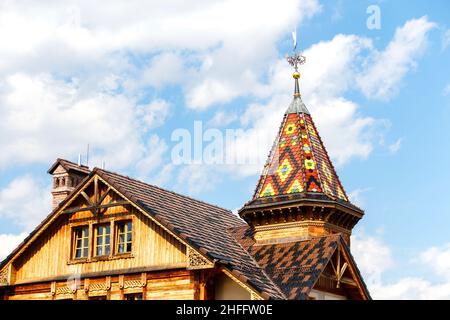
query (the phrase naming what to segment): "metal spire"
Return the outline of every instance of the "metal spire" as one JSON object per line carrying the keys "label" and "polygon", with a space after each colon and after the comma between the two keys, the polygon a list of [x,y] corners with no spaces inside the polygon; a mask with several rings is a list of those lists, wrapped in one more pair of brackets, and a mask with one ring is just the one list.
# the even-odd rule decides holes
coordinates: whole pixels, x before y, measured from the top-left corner
{"label": "metal spire", "polygon": [[292,33],[294,48],[293,53],[292,55],[287,57],[287,60],[290,65],[294,67],[294,70],[293,77],[295,80],[295,86],[294,97],[299,96],[300,96],[300,94],[298,80],[300,78],[300,74],[298,70],[299,65],[301,65],[305,63],[306,59],[300,52],[297,52],[297,39],[296,30]]}
{"label": "metal spire", "polygon": [[300,74],[298,70],[299,65],[303,65],[306,61],[306,57],[302,55],[301,52],[297,52],[297,35],[295,30],[292,34],[294,47],[292,55],[286,58],[289,64],[294,67],[294,72],[292,76],[295,79],[294,98],[287,111],[287,113],[296,113],[300,112],[309,113],[309,112],[304,104],[301,99],[301,96],[299,88],[299,83],[298,79],[300,78]]}

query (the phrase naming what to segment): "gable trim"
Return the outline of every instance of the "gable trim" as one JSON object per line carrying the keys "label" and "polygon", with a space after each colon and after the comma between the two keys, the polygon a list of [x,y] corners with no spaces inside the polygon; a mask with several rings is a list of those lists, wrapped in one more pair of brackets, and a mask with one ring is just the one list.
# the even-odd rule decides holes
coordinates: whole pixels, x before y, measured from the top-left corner
{"label": "gable trim", "polygon": [[371,297],[361,276],[358,269],[357,268],[355,262],[348,249],[347,246],[342,238],[340,238],[340,242],[338,247],[344,255],[346,259],[349,263],[348,264],[348,268],[356,282],[358,289],[362,297],[368,300],[371,300]]}

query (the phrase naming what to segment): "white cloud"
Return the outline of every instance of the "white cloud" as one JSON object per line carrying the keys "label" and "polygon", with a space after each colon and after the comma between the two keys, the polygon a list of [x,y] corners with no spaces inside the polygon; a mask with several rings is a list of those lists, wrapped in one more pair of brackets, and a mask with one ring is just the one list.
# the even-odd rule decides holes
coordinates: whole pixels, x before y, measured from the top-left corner
{"label": "white cloud", "polygon": [[427,43],[429,31],[435,27],[435,23],[431,22],[425,16],[418,19],[413,19],[408,21],[401,27],[396,30],[394,37],[383,52],[373,52],[372,61],[367,66],[366,70],[358,79],[358,85],[366,96],[371,98],[388,99],[398,92],[402,80],[406,74],[410,70],[416,67],[417,60],[425,50]]}
{"label": "white cloud", "polygon": [[29,175],[25,175],[16,178],[3,188],[0,191],[0,217],[10,219],[16,224],[28,231],[32,230],[37,225],[51,212],[51,195],[50,193],[51,187],[38,181]]}
{"label": "white cloud", "polygon": [[390,153],[393,154],[397,153],[400,149],[402,144],[403,139],[402,138],[398,138],[395,143],[389,145],[388,148]]}
{"label": "white cloud", "polygon": [[381,274],[393,266],[394,262],[390,248],[378,238],[369,236],[363,235],[352,235],[351,240],[351,251],[358,265],[359,269],[363,272],[365,281],[369,288],[375,283],[379,283],[381,280]]}
{"label": "white cloud", "polygon": [[192,164],[181,167],[178,175],[177,182],[175,188],[181,191],[181,193],[185,193],[182,191],[187,191],[188,194],[194,195],[206,192],[214,189],[215,184],[219,181],[219,178],[216,172],[215,172],[208,166]]}
{"label": "white cloud", "polygon": [[450,42],[450,29],[447,29],[444,34],[442,40],[442,47],[444,50],[449,46]]}
{"label": "white cloud", "polygon": [[[293,26],[320,11],[320,6],[317,0],[296,1],[292,0],[285,1],[282,6],[272,1],[251,0],[243,2],[238,0],[222,1],[175,1],[167,2],[130,1],[126,2],[111,0],[105,8],[88,1],[80,1],[73,3],[55,3],[51,1],[41,1],[38,6],[28,1],[4,3],[0,15],[0,42],[9,44],[0,48],[0,61],[9,62],[0,65],[0,73],[18,69],[34,72],[80,73],[79,70],[93,70],[99,74],[113,70],[118,73],[135,73],[140,70],[142,61],[135,66],[128,52],[141,58],[146,54],[158,54],[148,66],[141,80],[145,83],[158,87],[162,85],[181,81],[185,83],[187,102],[192,108],[203,108],[217,102],[248,92],[254,81],[249,81],[267,61],[269,57],[276,57],[276,43],[280,35],[288,33]],[[178,72],[184,68],[184,61],[199,67],[191,76],[183,78]],[[215,90],[206,94],[200,88],[210,88]]]}
{"label": "white cloud", "polygon": [[448,96],[450,93],[450,83],[448,84],[447,84],[443,91],[444,96]]}
{"label": "white cloud", "polygon": [[[168,163],[163,165],[161,169],[156,173],[154,173],[150,178],[144,179],[148,182],[154,185],[159,186],[165,186],[167,183],[172,182],[174,169],[175,166],[171,163]],[[184,189],[181,189],[182,192],[185,192]]]}
{"label": "white cloud", "polygon": [[144,131],[162,126],[166,121],[170,114],[171,109],[171,105],[165,100],[157,99],[148,104],[144,105],[138,105],[137,115],[143,122],[144,127]]}
{"label": "white cloud", "polygon": [[[450,243],[440,247],[432,247],[422,252],[417,254],[415,258],[411,259],[410,264],[415,264],[423,267],[431,272],[422,277],[405,275],[394,281],[389,282],[383,281],[383,275],[393,269],[393,267],[400,267],[404,270],[409,269],[405,265],[401,266],[394,260],[391,248],[380,239],[376,237],[369,236],[362,234],[352,235],[351,244],[351,250],[371,294],[373,299],[450,299]],[[435,276],[440,280],[433,282],[427,279],[430,276]]]}
{"label": "white cloud", "polygon": [[176,84],[182,82],[184,79],[189,77],[188,71],[184,68],[184,62],[182,58],[176,54],[172,52],[166,52],[160,54],[153,58],[148,68],[144,70],[142,74],[141,79],[142,84],[147,84],[157,88],[159,88],[169,84]]}
{"label": "white cloud", "polygon": [[207,126],[212,127],[224,127],[230,124],[238,119],[237,113],[220,111],[215,113],[213,117],[208,121]]}
{"label": "white cloud", "polygon": [[372,190],[372,188],[358,188],[348,193],[348,196],[351,202],[356,205],[360,207],[364,207],[365,200],[364,193],[368,192]]}
{"label": "white cloud", "polygon": [[139,160],[136,164],[136,168],[139,175],[147,176],[156,169],[162,166],[164,156],[168,148],[164,140],[163,140],[156,135],[152,135],[144,148],[148,151],[143,153],[147,155]]}
{"label": "white cloud", "polygon": [[0,262],[8,256],[25,238],[27,235],[27,233],[16,234],[0,234],[0,244],[1,242],[0,251]]}
{"label": "white cloud", "polygon": [[415,300],[427,300],[446,299],[450,299],[450,282],[444,282],[435,284],[423,279],[415,277],[405,277],[393,283],[385,284],[378,283],[372,286],[371,294],[374,299],[379,299],[398,300],[402,299]]}
{"label": "white cloud", "polygon": [[144,134],[150,129],[161,125],[169,115],[169,106],[164,100],[157,100],[145,105],[138,105],[135,99],[123,95],[106,92],[94,92],[86,93],[75,80],[68,82],[56,79],[47,73],[31,76],[24,74],[15,74],[8,77],[2,87],[3,96],[0,95],[0,109],[2,116],[2,126],[0,126],[0,167],[7,167],[13,164],[40,162],[49,163],[57,157],[65,157],[72,158],[79,153],[84,151],[88,142],[93,149],[92,164],[97,165],[106,159],[110,168],[123,168],[140,159],[145,158],[149,150],[145,148]]}
{"label": "white cloud", "polygon": [[438,275],[445,278],[450,282],[450,243],[440,247],[432,247],[421,253],[419,257],[419,261],[427,265]]}

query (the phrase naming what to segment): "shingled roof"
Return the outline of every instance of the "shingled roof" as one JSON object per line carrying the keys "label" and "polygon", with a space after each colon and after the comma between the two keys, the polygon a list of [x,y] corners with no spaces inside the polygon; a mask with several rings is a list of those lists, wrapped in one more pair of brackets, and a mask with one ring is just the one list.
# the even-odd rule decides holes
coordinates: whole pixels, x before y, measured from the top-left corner
{"label": "shingled roof", "polygon": [[49,169],[47,172],[50,174],[52,174],[56,168],[60,165],[67,171],[75,171],[80,172],[85,174],[89,174],[90,172],[89,167],[84,165],[79,165],[70,161],[64,159],[58,158],[55,162]]}

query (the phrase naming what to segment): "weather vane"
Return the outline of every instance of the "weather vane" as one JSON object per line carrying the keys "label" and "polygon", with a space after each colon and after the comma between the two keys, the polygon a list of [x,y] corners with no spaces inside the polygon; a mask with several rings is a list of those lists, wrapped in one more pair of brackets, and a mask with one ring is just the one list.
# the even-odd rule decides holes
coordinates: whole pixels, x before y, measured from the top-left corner
{"label": "weather vane", "polygon": [[290,65],[294,67],[295,70],[298,74],[298,66],[304,64],[306,60],[306,59],[301,53],[297,52],[297,37],[296,30],[292,32],[293,42],[294,46],[293,55],[289,56],[287,56],[287,60]]}

